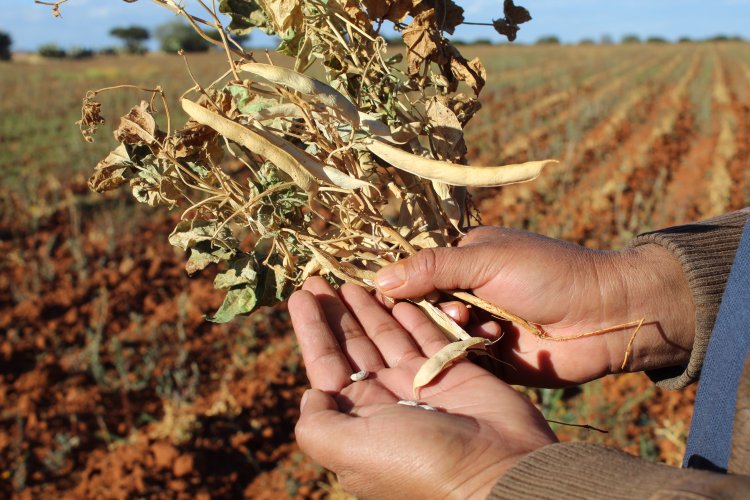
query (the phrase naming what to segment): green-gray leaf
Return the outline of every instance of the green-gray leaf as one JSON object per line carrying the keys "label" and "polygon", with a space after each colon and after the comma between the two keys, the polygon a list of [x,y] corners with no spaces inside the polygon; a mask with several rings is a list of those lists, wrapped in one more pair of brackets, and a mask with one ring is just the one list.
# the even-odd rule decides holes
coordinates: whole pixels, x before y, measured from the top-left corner
{"label": "green-gray leaf", "polygon": [[222,227],[217,233],[219,222],[216,220],[193,219],[180,221],[173,231],[169,236],[169,240],[170,244],[179,248],[186,250],[193,247],[200,242],[205,241],[212,242],[216,246],[232,250],[238,247],[239,243],[233,236],[230,229],[226,226]]}
{"label": "green-gray leaf", "polygon": [[239,285],[251,285],[254,289],[257,284],[257,276],[255,259],[253,255],[246,255],[231,262],[228,270],[217,274],[214,283],[215,288],[220,289],[227,289],[235,287]]}
{"label": "green-gray leaf", "polygon": [[212,263],[228,260],[234,255],[234,251],[223,247],[214,245],[208,241],[203,241],[198,243],[190,249],[190,256],[186,264],[186,270],[188,274],[192,274],[203,269]]}
{"label": "green-gray leaf", "polygon": [[226,323],[232,320],[235,316],[250,313],[254,308],[256,304],[256,294],[253,286],[240,286],[229,290],[221,306],[214,316],[207,316],[206,320],[216,323]]}

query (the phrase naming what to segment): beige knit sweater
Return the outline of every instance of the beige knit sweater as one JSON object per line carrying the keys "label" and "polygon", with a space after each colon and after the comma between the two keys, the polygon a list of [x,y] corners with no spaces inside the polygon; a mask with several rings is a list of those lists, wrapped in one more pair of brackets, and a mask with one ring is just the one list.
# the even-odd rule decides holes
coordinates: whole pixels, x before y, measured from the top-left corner
{"label": "beige knit sweater", "polygon": [[[498,479],[488,499],[563,498],[605,498],[609,499],[652,498],[750,498],[750,356],[745,365],[738,390],[729,472],[725,474],[678,468],[648,462],[612,448],[586,443],[558,443],[546,446],[528,455]],[[694,224],[679,226],[641,235],[635,238],[630,245],[658,244],[671,251],[681,264],[687,276],[696,308],[696,331],[691,357],[687,366],[650,372],[649,376],[664,388],[679,389],[698,379],[712,329],[743,229],[750,210],[746,209]]]}

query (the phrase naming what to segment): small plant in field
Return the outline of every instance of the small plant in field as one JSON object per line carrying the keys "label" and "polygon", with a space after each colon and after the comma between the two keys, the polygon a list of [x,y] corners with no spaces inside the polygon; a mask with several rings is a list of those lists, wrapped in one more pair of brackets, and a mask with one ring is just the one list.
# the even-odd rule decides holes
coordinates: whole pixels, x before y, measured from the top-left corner
{"label": "small plant in field", "polygon": [[50,472],[57,474],[61,472],[68,458],[71,454],[80,444],[80,439],[76,436],[72,436],[66,432],[55,435],[54,446],[43,459],[43,463]]}

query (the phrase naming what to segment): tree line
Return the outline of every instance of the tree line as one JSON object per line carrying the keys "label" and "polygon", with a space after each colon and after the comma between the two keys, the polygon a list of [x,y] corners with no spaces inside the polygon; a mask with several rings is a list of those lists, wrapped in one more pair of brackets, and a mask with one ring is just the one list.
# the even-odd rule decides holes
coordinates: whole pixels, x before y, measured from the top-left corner
{"label": "tree line", "polygon": [[[96,54],[111,55],[122,53],[139,55],[148,52],[146,44],[152,37],[152,32],[143,26],[116,27],[110,30],[110,35],[120,41],[121,47],[108,47],[97,50],[87,48],[75,47],[67,50],[54,43],[45,44],[39,47],[38,52],[42,57],[79,59],[91,57]],[[212,44],[203,38],[190,26],[178,20],[158,26],[153,33],[153,37],[159,42],[160,50],[169,53],[176,53],[181,50],[188,52],[205,52],[211,48]],[[643,38],[635,34],[626,34],[619,39],[620,44],[652,44],[671,43],[661,36],[651,36]],[[677,43],[708,42],[740,42],[745,41],[741,36],[719,34],[712,37],[701,39],[694,39],[687,37],[679,37]],[[0,60],[11,60],[12,39],[8,33],[0,31]],[[607,45],[617,43],[614,38],[604,34],[599,40],[585,38],[579,41],[578,45]],[[562,43],[556,35],[547,35],[539,38],[534,43],[538,45],[558,45]],[[478,39],[471,41],[454,40],[454,43],[461,45],[490,45],[494,42],[489,39]],[[227,35],[243,46],[248,42],[250,36]],[[217,30],[210,30],[205,33],[214,40],[221,40],[221,36]],[[404,44],[400,36],[388,40],[388,44]]]}
{"label": "tree line", "polygon": [[[161,52],[176,53],[181,50],[188,52],[206,52],[214,45],[202,37],[189,25],[178,20],[158,26],[152,33],[148,28],[136,25],[111,28],[109,34],[120,41],[120,47],[107,47],[97,50],[87,48],[77,47],[66,49],[55,43],[42,44],[37,51],[42,57],[80,59],[90,57],[96,54],[107,55],[114,55],[120,53],[139,55],[149,52],[146,43],[154,37],[158,41]],[[9,34],[0,31],[0,60],[10,60],[12,40]],[[224,34],[240,44],[246,44],[250,36],[239,36],[232,34]],[[206,35],[215,40],[221,41],[221,34],[216,30],[207,30]]]}

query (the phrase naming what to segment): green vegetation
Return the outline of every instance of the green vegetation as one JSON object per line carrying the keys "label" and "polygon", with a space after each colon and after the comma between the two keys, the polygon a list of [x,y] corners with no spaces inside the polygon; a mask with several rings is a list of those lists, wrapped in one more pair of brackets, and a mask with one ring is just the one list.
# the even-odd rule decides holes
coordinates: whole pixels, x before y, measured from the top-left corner
{"label": "green vegetation", "polygon": [[[160,26],[156,29],[155,34],[160,43],[160,47],[162,51],[170,53],[176,53],[181,50],[188,52],[207,52],[212,45],[199,35],[190,25],[178,20]],[[219,39],[218,32],[215,37]]]}
{"label": "green vegetation", "polygon": [[124,45],[124,50],[129,54],[142,54],[148,51],[147,50],[144,44],[150,37],[149,31],[145,28],[138,26],[131,26],[129,27],[118,27],[114,28],[110,31],[110,35],[121,40]]}
{"label": "green vegetation", "polygon": [[40,46],[38,50],[39,55],[46,58],[65,58],[67,55],[67,51],[58,45],[53,43],[48,43]]}
{"label": "green vegetation", "polygon": [[0,32],[0,60],[11,60],[11,55],[10,48],[12,45],[12,40],[9,34],[5,32]]}
{"label": "green vegetation", "polygon": [[555,35],[547,35],[545,36],[539,37],[535,43],[538,45],[558,45],[561,43],[559,37]]}

